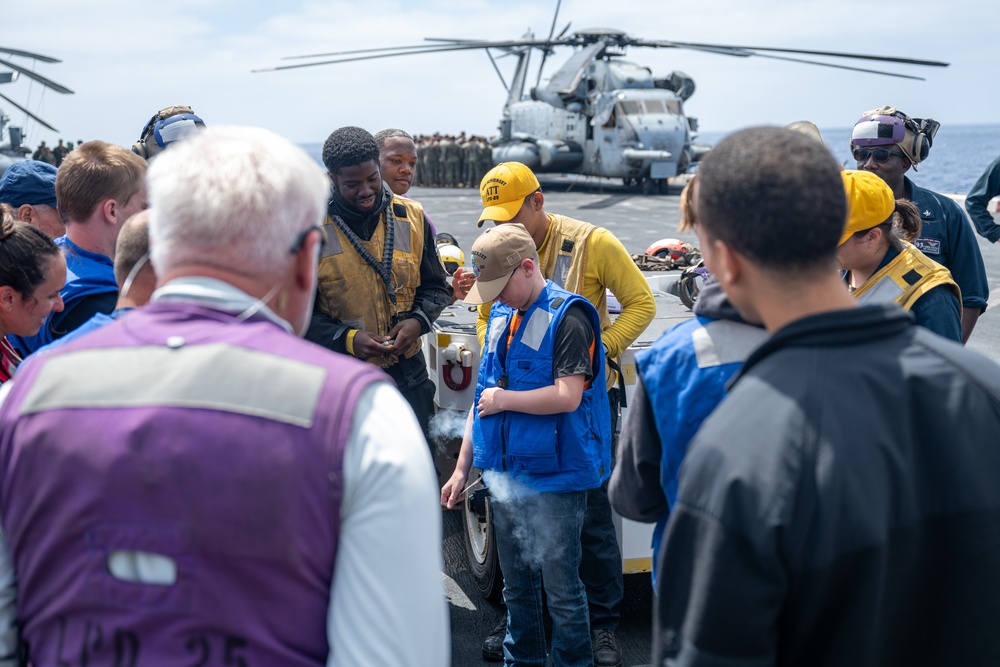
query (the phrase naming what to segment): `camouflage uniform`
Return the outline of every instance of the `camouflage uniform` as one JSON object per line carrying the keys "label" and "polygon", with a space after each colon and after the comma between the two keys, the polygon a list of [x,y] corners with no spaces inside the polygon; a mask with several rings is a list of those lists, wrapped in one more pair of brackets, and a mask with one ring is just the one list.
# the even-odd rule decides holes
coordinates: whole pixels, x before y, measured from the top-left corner
{"label": "camouflage uniform", "polygon": [[461,177],[462,152],[459,144],[452,137],[447,137],[440,143],[441,151],[441,155],[444,168],[444,173],[443,184],[448,187],[455,187]]}

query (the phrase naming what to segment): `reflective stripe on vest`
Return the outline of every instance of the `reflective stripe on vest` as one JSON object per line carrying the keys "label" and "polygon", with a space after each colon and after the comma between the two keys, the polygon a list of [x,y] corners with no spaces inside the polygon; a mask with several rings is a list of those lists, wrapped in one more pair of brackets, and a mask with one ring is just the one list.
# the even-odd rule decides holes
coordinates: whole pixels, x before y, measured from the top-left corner
{"label": "reflective stripe on vest", "polygon": [[726,320],[715,320],[695,329],[691,334],[692,343],[699,370],[728,364],[744,362],[751,352],[767,338],[766,330],[749,327],[743,323]]}
{"label": "reflective stripe on vest", "polygon": [[903,249],[897,257],[870,277],[863,285],[853,292],[854,297],[861,303],[867,304],[884,303],[895,303],[904,309],[909,310],[919,298],[934,288],[943,285],[949,286],[961,302],[961,292],[947,268],[930,259],[914,246],[904,242]]}
{"label": "reflective stripe on vest", "polygon": [[[316,406],[326,377],[326,369],[260,351],[223,344],[204,344],[172,349],[162,346],[90,349],[52,357],[42,368],[21,406],[21,414],[73,408],[131,408],[161,406],[200,408],[251,415],[308,428],[312,425]],[[231,378],[241,376],[240,370],[254,367],[267,382],[251,383],[233,383]],[[212,367],[213,374],[192,375],[185,370],[194,367]],[[107,371],[109,369],[130,369],[127,378]],[[65,378],[87,378],[86,382],[67,382]]]}
{"label": "reflective stripe on vest", "polygon": [[[320,667],[330,654],[326,629],[340,531],[344,452],[360,395],[384,376],[373,367],[310,345],[263,318],[232,325],[233,315],[188,303],[153,303],[75,343],[24,365],[0,409],[0,424],[6,437],[0,445],[0,515],[18,576],[17,618],[33,664],[152,665],[193,664],[211,653],[213,665],[230,649],[237,664]],[[132,581],[132,565],[157,563],[159,577]],[[190,343],[172,350],[167,342],[180,338]],[[247,400],[247,410],[232,404]]]}
{"label": "reflective stripe on vest", "polygon": [[[473,450],[475,466],[485,469],[506,471],[535,490],[557,492],[595,488],[610,474],[611,453],[610,413],[607,394],[602,386],[605,364],[596,364],[593,388],[586,388],[576,411],[551,415],[533,415],[511,411],[484,417],[476,417],[473,428]],[[545,288],[529,309],[508,350],[503,343],[514,310],[500,303],[494,303],[487,336],[488,348],[482,359],[475,400],[476,404],[486,388],[502,386],[505,380],[509,390],[524,391],[554,384],[553,369],[555,340],[561,321],[571,304],[578,303],[584,307],[595,330],[594,349],[601,349],[598,313],[584,297],[567,292],[548,280]]]}
{"label": "reflective stripe on vest", "polygon": [[[318,273],[317,302],[318,309],[340,323],[355,329],[362,330],[385,336],[399,320],[405,318],[412,309],[416,291],[420,284],[420,267],[424,245],[424,214],[421,205],[415,201],[394,196],[389,209],[402,207],[406,215],[395,215],[385,211],[370,240],[361,242],[375,259],[381,259],[385,240],[385,224],[388,219],[395,219],[393,254],[391,276],[397,302],[393,305],[381,276],[361,256],[328,216],[324,225],[328,239],[323,248]],[[395,355],[368,359],[383,368],[399,362]],[[417,354],[422,348],[421,338],[417,338],[403,356],[409,358]]]}

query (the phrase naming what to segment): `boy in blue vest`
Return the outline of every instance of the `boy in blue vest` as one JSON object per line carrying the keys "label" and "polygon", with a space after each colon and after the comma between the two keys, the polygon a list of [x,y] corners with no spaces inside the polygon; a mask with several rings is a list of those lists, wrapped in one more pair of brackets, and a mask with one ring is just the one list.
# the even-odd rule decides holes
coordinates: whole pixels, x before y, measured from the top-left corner
{"label": "boy in blue vest", "polygon": [[546,643],[543,623],[542,590],[544,586],[553,623],[551,656],[554,667],[593,665],[586,592],[578,574],[581,557],[580,538],[586,506],[586,491],[599,487],[610,474],[610,423],[599,315],[585,298],[566,291],[542,276],[533,239],[523,226],[512,223],[487,230],[474,244],[471,253],[477,280],[465,301],[474,304],[493,302],[473,409],[470,413],[472,456],[460,456],[455,474],[442,489],[442,503],[451,507],[460,496],[472,464],[482,469],[493,503],[497,548],[505,579],[504,596],[508,611],[508,628],[504,643],[505,664],[546,665]]}

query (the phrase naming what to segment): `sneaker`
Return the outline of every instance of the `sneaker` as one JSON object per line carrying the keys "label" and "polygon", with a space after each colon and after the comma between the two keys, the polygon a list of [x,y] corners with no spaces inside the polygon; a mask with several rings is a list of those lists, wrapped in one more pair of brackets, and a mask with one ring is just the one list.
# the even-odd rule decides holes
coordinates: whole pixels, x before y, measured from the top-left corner
{"label": "sneaker", "polygon": [[493,662],[504,662],[504,656],[503,645],[507,630],[507,616],[506,611],[501,617],[498,623],[488,636],[484,640],[482,648],[482,655],[485,660]]}
{"label": "sneaker", "polygon": [[614,629],[608,628],[596,628],[591,633],[595,667],[620,667],[622,663],[621,655],[618,641]]}

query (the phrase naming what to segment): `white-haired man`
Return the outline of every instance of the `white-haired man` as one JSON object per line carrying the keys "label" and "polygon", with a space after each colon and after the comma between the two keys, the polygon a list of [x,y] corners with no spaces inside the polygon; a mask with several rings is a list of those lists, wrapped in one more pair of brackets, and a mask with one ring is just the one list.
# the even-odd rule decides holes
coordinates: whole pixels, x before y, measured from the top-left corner
{"label": "white-haired man", "polygon": [[150,304],[68,346],[26,362],[0,408],[2,537],[0,544],[1,659],[14,659],[20,642],[32,664],[90,663],[123,665],[200,663],[246,665],[446,665],[449,651],[446,606],[440,581],[440,513],[436,510],[433,468],[412,412],[376,368],[301,341],[312,309],[328,184],[323,173],[302,150],[268,131],[250,128],[210,128],[159,156],[148,173],[152,259],[162,283]]}

